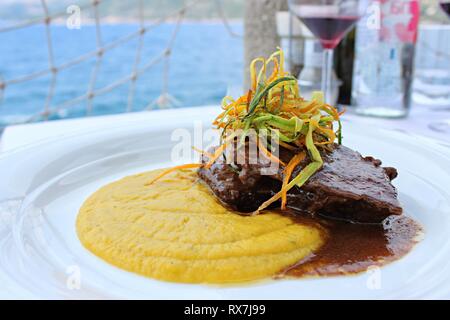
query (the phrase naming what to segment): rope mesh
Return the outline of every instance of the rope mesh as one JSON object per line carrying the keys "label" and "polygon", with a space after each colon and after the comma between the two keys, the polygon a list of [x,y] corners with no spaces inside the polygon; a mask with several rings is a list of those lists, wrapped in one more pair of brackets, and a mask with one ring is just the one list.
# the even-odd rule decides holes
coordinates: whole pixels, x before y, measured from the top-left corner
{"label": "rope mesh", "polygon": [[[122,85],[129,83],[127,102],[125,112],[132,112],[135,95],[136,81],[148,70],[159,62],[163,62],[162,90],[160,95],[156,100],[149,103],[147,109],[168,107],[180,103],[168,93],[170,58],[175,40],[187,11],[203,0],[191,0],[175,11],[164,16],[149,24],[145,24],[144,9],[144,0],[139,0],[137,5],[138,29],[105,44],[102,37],[99,5],[106,0],[93,0],[83,5],[77,6],[82,10],[92,10],[94,19],[95,29],[96,49],[59,64],[55,63],[51,25],[54,21],[67,15],[65,11],[51,14],[49,10],[47,0],[40,0],[44,16],[4,27],[0,27],[0,33],[13,31],[41,24],[45,25],[45,33],[48,51],[48,68],[10,79],[4,79],[0,73],[0,103],[2,102],[5,92],[10,86],[30,81],[45,76],[50,76],[50,83],[44,105],[42,110],[28,118],[25,123],[48,119],[52,115],[65,110],[82,102],[86,102],[86,116],[91,114],[95,97],[109,92]],[[96,87],[98,74],[101,68],[104,55],[109,51],[124,44],[128,43],[137,38],[137,47],[131,73],[100,88]],[[87,91],[83,94],[64,101],[58,104],[52,104],[59,72],[82,63],[95,57],[95,63],[92,69]],[[165,48],[142,65],[142,55],[145,34],[172,18],[176,19],[175,27]],[[216,0],[216,8],[227,30],[231,36],[239,36],[232,31],[226,18],[220,0]]]}

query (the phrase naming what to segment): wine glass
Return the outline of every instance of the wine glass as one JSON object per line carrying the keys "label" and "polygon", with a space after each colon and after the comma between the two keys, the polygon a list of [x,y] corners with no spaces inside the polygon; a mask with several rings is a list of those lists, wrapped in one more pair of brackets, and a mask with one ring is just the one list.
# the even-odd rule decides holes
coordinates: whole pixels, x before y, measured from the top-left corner
{"label": "wine glass", "polygon": [[[429,128],[435,131],[445,133],[450,133],[450,119],[446,119],[441,121],[435,122],[433,122],[429,124]],[[443,11],[450,17],[450,0],[441,0],[440,2],[440,6]]]}
{"label": "wine glass", "polygon": [[450,0],[441,0],[440,3],[440,5],[443,11],[450,17]]}
{"label": "wine glass", "polygon": [[326,102],[330,103],[332,87],[331,84],[333,56],[333,50],[364,13],[367,0],[288,0],[289,8],[291,12],[301,20],[304,24],[320,41],[324,50],[324,57],[322,69],[322,90],[324,93]]}

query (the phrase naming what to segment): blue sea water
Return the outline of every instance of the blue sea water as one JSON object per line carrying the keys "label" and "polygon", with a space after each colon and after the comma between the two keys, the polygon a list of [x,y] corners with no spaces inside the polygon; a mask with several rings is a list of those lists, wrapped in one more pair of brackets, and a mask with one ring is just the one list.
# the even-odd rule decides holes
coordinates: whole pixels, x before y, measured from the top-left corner
{"label": "blue sea water", "polygon": [[[181,26],[173,48],[169,72],[169,93],[181,102],[180,107],[213,104],[217,104],[226,93],[228,88],[240,86],[242,82],[243,58],[243,47],[242,38],[231,37],[221,23],[186,23]],[[34,26],[0,34],[0,77],[5,81],[48,68],[48,52],[44,26]],[[30,116],[43,110],[51,81],[51,75],[45,75],[33,80],[6,86],[0,105],[0,126],[23,121]],[[95,26],[83,26],[79,29],[69,29],[64,26],[51,26],[55,64],[59,65],[96,49]],[[105,53],[96,79],[95,90],[104,87],[132,73],[138,42],[136,38]],[[54,94],[50,104],[53,107],[87,92],[92,71],[97,59],[94,57],[58,73]],[[142,110],[160,95],[162,88],[163,63],[160,62],[139,77],[136,83],[133,111]],[[129,82],[107,93],[96,97],[93,101],[92,115],[97,115],[125,112],[128,98]],[[141,67],[150,61],[166,47],[175,25],[168,23],[156,27],[145,35],[141,59]],[[104,45],[136,30],[139,26],[131,24],[104,25],[100,28]],[[70,107],[67,112],[51,115],[51,119],[66,117],[78,117],[86,115],[86,100]],[[242,33],[242,24],[236,23],[231,26],[238,33]]]}

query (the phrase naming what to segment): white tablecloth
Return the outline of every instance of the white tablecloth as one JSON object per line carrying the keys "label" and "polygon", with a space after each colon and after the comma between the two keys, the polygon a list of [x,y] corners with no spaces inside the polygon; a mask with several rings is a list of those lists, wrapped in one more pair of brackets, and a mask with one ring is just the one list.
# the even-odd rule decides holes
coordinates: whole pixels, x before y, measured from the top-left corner
{"label": "white tablecloth", "polygon": [[[113,115],[43,122],[31,124],[10,126],[5,129],[0,142],[0,151],[6,151],[45,139],[74,133],[95,128],[99,130],[113,127],[119,125],[147,122],[150,124],[153,117],[152,113],[157,112],[165,112],[174,113],[178,116],[183,117],[189,117],[189,108],[184,109],[176,109],[160,111],[152,111]],[[350,111],[342,118],[351,121],[356,121],[380,127],[401,130],[450,143],[450,134],[447,134],[434,131],[429,128],[430,122],[446,119],[450,119],[450,111],[432,111],[426,107],[417,107],[413,108],[408,118],[402,119],[385,119],[356,116]],[[219,106],[206,106],[202,107],[205,112],[213,114],[219,112]]]}

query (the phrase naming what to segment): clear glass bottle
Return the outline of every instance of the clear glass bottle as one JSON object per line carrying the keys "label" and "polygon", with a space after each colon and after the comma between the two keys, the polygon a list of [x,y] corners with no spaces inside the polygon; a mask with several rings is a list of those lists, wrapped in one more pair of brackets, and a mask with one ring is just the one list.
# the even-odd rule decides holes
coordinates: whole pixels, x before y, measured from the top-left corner
{"label": "clear glass bottle", "polygon": [[355,59],[354,76],[352,92],[352,103],[355,107],[356,112],[364,115],[395,118],[407,116],[410,107],[414,65],[414,56],[420,12],[420,5],[418,0],[374,0],[368,8],[367,15],[358,23],[355,47]]}

